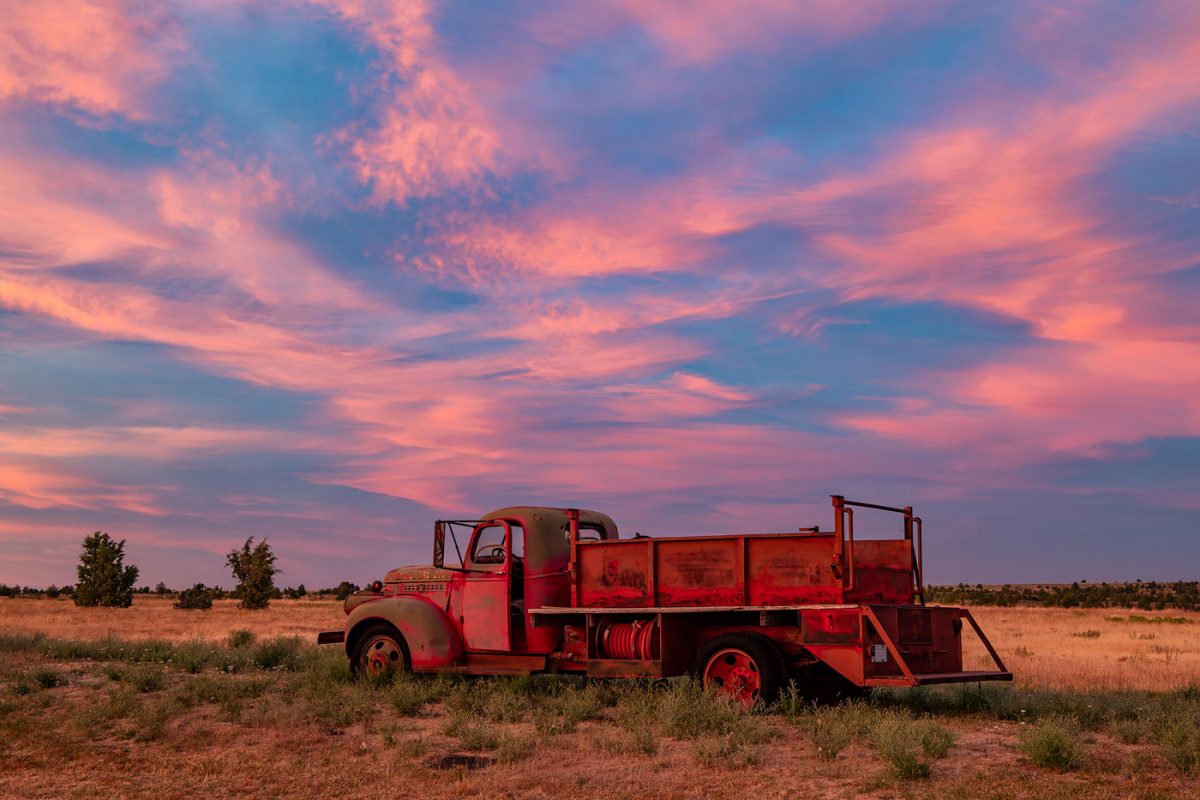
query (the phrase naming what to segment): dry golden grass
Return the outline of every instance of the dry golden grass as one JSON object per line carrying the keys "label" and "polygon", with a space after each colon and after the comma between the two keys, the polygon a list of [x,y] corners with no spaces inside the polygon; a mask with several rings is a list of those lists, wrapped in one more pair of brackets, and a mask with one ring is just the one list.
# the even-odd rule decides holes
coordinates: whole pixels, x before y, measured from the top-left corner
{"label": "dry golden grass", "polygon": [[[1169,691],[1200,682],[1200,614],[1174,611],[1159,612],[1107,609],[1016,608],[976,608],[971,611],[1013,674],[1018,686],[1049,689]],[[990,661],[976,639],[966,646],[966,668],[987,669]],[[1140,617],[1160,622],[1121,621]],[[1188,621],[1184,623],[1161,622],[1165,619]]]}
{"label": "dry golden grass", "polygon": [[[697,739],[670,721],[684,718],[697,731],[693,705],[672,711],[660,688],[630,687],[596,713],[578,714],[578,722],[546,734],[546,711],[562,714],[599,690],[586,684],[561,695],[525,695],[521,682],[411,679],[389,687],[347,681],[345,663],[337,648],[304,648],[288,667],[265,670],[244,659],[231,675],[210,663],[193,675],[172,658],[160,663],[130,663],[79,656],[17,636],[0,651],[0,797],[291,797],[402,794],[417,797],[737,798],[758,797],[1058,798],[1081,795],[1106,799],[1200,796],[1200,776],[1178,769],[1155,728],[1156,714],[1177,704],[1196,710],[1197,700],[1183,693],[1134,700],[1070,693],[1040,697],[1018,690],[1020,712],[981,711],[951,688],[940,721],[957,739],[944,758],[934,760],[928,780],[904,781],[872,745],[869,727],[904,713],[908,697],[920,714],[920,693],[895,692],[871,705],[843,707],[851,732],[836,759],[823,758],[809,732],[824,709],[748,717]],[[1177,689],[1195,680],[1200,615],[1160,614],[1197,620],[1197,625],[1115,621],[1139,612],[976,608],[977,617],[1026,687]],[[245,612],[225,600],[209,612],[176,611],[165,597],[139,597],[133,609],[79,609],[67,600],[0,600],[0,633],[42,633],[62,639],[138,638],[223,641],[232,630],[249,629],[261,637],[297,635],[305,639],[342,623],[340,604],[331,600],[275,601],[267,611]],[[1026,713],[1063,713],[1097,704],[1079,737],[1080,766],[1063,774],[1035,767],[1019,747]],[[442,759],[467,754],[494,760],[482,770],[439,769]],[[601,746],[626,741],[634,730],[648,735],[654,747]]]}
{"label": "dry golden grass", "polygon": [[153,595],[135,595],[134,605],[128,609],[80,608],[68,599],[18,598],[0,598],[0,631],[14,633],[43,633],[50,637],[69,639],[95,639],[110,636],[127,639],[158,638],[180,641],[192,639],[223,640],[231,631],[241,629],[250,630],[260,637],[294,635],[313,641],[319,631],[340,629],[344,621],[341,602],[331,599],[306,598],[295,600],[274,600],[266,610],[250,611],[239,609],[236,600],[217,600],[210,611],[185,611],[172,608],[173,598]]}
{"label": "dry golden grass", "polygon": [[[1200,680],[1200,614],[1174,611],[1157,612],[1105,609],[1015,608],[975,608],[973,613],[1015,677],[1018,686],[1052,689],[1130,689],[1168,691]],[[339,601],[328,599],[275,600],[266,611],[239,610],[235,600],[218,600],[211,611],[182,611],[172,608],[171,598],[138,595],[130,609],[79,608],[67,599],[0,598],[0,632],[43,633],[54,638],[93,639],[102,637],[224,640],[231,630],[246,629],[261,637],[293,634],[311,642],[319,631],[340,629],[344,618]],[[990,665],[981,645],[967,633],[966,668],[985,669]],[[1184,624],[1126,621],[1130,618],[1188,620]]]}

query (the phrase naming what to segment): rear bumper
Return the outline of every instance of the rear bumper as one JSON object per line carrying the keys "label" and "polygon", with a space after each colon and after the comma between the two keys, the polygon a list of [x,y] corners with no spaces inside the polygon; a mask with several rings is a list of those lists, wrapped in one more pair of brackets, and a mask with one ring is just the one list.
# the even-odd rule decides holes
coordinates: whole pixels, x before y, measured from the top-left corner
{"label": "rear bumper", "polygon": [[336,631],[320,632],[317,637],[317,645],[330,644],[337,644],[345,642],[345,632],[341,630]]}
{"label": "rear bumper", "polygon": [[1013,681],[1013,673],[1006,671],[964,671],[951,673],[931,673],[925,674],[915,673],[910,677],[875,677],[866,679],[864,685],[875,687],[907,687],[942,684],[980,682],[989,681]]}

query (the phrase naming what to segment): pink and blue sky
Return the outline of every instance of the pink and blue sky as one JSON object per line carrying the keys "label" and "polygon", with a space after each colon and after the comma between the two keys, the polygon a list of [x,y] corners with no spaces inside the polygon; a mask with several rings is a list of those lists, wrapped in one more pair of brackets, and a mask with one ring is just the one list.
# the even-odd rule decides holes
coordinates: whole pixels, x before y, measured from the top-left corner
{"label": "pink and blue sky", "polygon": [[747,532],[829,523],[828,493],[914,506],[926,519],[928,576],[933,582],[1197,578],[1200,543],[1200,8],[1195,2],[695,2],[596,0],[574,3],[493,2],[8,0],[0,26],[0,582],[70,583],[82,536],[101,528],[124,540],[146,583],[229,582],[222,555],[249,535],[271,539],[289,585],[373,580],[388,566],[428,560],[432,520],[519,502],[607,509],[628,533]]}

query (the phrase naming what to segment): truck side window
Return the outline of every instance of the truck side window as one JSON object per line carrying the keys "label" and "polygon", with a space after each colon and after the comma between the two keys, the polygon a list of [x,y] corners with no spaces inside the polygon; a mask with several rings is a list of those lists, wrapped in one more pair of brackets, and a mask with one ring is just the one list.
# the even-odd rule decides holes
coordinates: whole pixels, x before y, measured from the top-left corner
{"label": "truck side window", "polygon": [[582,523],[579,527],[579,531],[578,535],[579,541],[600,541],[605,538],[603,528],[597,524]]}
{"label": "truck side window", "polygon": [[506,527],[502,524],[494,524],[480,529],[476,537],[474,550],[472,554],[472,561],[477,564],[503,564],[505,560],[505,549]]}

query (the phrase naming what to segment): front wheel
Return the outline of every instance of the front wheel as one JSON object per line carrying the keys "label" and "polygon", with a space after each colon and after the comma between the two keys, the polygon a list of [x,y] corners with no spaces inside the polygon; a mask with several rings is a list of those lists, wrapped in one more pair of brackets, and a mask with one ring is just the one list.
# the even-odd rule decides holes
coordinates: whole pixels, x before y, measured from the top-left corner
{"label": "front wheel", "polygon": [[375,678],[388,677],[408,670],[408,656],[404,640],[392,626],[385,624],[376,624],[370,626],[358,635],[350,656],[352,671],[356,674]]}
{"label": "front wheel", "polygon": [[760,701],[766,705],[775,699],[786,678],[786,668],[782,655],[772,641],[761,634],[743,632],[720,635],[709,642],[698,652],[693,665],[693,673],[704,689],[723,693],[750,708]]}

